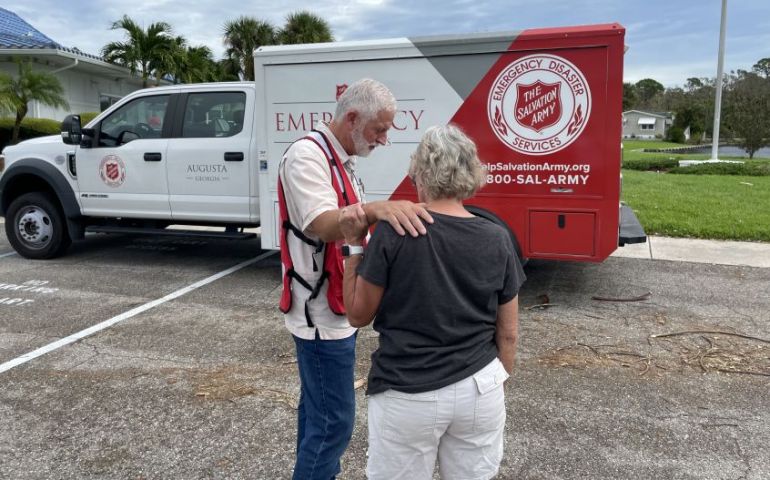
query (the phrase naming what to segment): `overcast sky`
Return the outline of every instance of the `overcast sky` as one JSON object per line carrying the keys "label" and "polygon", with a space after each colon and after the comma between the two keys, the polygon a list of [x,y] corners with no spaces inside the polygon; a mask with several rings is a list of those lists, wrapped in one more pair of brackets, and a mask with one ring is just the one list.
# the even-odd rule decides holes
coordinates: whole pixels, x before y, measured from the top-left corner
{"label": "overcast sky", "polygon": [[[357,40],[455,33],[471,33],[519,30],[529,28],[619,22],[627,28],[626,43],[630,48],[625,57],[625,80],[634,82],[644,78],[653,78],[667,86],[682,86],[688,77],[715,77],[721,7],[721,0],[329,0],[320,2],[248,0],[132,0],[102,0],[98,2],[45,0],[5,0],[2,7],[14,12],[55,41],[67,47],[76,47],[87,53],[98,54],[105,43],[122,39],[121,32],[109,30],[111,23],[126,14],[145,27],[153,22],[166,21],[192,45],[207,45],[219,59],[224,51],[222,40],[223,24],[242,15],[252,16],[282,26],[288,13],[308,9],[328,20],[336,40]],[[757,60],[770,56],[770,0],[728,0],[728,15],[725,70],[750,69]]]}

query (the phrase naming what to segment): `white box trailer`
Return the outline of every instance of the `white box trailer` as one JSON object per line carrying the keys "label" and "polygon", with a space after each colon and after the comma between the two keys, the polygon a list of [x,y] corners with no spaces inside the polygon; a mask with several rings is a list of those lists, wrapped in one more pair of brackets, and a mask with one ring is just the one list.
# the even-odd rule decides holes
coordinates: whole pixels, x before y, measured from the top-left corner
{"label": "white box trailer", "polygon": [[255,118],[263,249],[279,249],[279,221],[277,191],[278,164],[286,149],[317,122],[331,120],[337,97],[347,85],[363,77],[374,78],[391,88],[399,106],[389,135],[390,143],[357,162],[357,173],[364,183],[366,200],[416,199],[416,193],[406,177],[409,159],[427,126],[455,122],[476,141],[488,174],[488,185],[466,203],[472,211],[509,227],[522,257],[593,261],[604,260],[619,244],[645,242],[644,232],[629,208],[620,206],[620,155],[623,39],[625,29],[616,24],[500,33],[288,46],[264,46],[255,53],[256,114]]}

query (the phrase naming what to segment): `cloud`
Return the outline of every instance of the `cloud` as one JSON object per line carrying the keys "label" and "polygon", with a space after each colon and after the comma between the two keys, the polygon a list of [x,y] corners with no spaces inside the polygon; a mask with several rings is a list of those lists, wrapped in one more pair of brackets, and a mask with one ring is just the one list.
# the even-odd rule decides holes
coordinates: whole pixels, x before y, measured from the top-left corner
{"label": "cloud", "polygon": [[[166,21],[192,45],[206,45],[220,58],[224,51],[222,31],[225,23],[242,15],[256,17],[280,27],[288,14],[300,10],[309,10],[329,21],[336,40],[363,40],[443,34],[509,31],[531,28],[618,22],[626,26],[626,42],[631,48],[624,58],[627,79],[653,77],[665,85],[681,85],[690,76],[714,76],[720,17],[720,1],[708,0],[698,3],[661,0],[494,0],[329,0],[312,4],[296,0],[220,0],[213,2],[206,0],[101,0],[96,8],[93,3],[82,0],[72,0],[65,5],[53,0],[7,0],[3,5],[61,44],[97,55],[108,42],[122,39],[122,32],[109,30],[110,24],[125,14],[144,26],[157,21]],[[759,59],[770,55],[765,47],[770,41],[770,2],[730,2],[728,12],[727,69],[749,69]]]}

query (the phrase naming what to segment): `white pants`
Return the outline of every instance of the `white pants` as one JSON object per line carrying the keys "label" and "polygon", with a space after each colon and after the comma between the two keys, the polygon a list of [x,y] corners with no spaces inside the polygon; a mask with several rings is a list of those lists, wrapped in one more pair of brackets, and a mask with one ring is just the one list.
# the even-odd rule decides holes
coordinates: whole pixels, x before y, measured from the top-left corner
{"label": "white pants", "polygon": [[496,359],[476,374],[439,390],[415,394],[407,394],[392,390],[370,396],[368,402],[369,443],[367,473],[368,479],[399,480],[432,479],[437,456],[441,479],[479,480],[491,478],[497,474],[503,453],[503,432],[506,418],[503,385],[508,375],[500,361]]}

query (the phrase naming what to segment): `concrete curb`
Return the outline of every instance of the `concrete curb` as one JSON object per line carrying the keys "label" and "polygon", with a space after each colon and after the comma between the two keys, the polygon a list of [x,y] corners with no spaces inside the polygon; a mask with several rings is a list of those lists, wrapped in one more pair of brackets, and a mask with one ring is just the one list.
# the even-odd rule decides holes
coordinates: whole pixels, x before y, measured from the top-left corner
{"label": "concrete curb", "polygon": [[648,243],[642,244],[628,245],[617,249],[611,256],[630,258],[642,258],[654,260],[684,261],[689,262],[770,268],[770,243],[726,241],[648,236]]}

